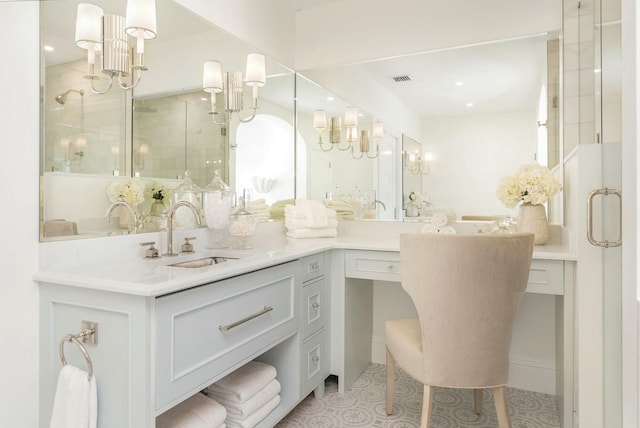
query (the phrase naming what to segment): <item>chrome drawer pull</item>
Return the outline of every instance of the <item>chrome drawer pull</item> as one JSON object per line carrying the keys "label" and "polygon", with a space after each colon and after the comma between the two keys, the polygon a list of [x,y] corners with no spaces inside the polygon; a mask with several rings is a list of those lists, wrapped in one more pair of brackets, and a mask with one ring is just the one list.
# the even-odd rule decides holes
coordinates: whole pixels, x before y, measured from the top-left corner
{"label": "chrome drawer pull", "polygon": [[265,306],[262,310],[254,314],[248,316],[242,319],[227,325],[220,325],[219,328],[220,331],[226,332],[234,328],[251,320],[267,313],[273,310],[273,306]]}
{"label": "chrome drawer pull", "polygon": [[314,303],[310,306],[316,311],[318,311],[320,305],[318,304],[320,303]]}

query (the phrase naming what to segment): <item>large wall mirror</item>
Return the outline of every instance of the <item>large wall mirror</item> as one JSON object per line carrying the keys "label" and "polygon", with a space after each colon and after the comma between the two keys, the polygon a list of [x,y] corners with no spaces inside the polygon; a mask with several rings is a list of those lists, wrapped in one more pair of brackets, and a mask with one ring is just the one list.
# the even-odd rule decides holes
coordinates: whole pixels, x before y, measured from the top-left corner
{"label": "large wall mirror", "polygon": [[[102,78],[93,82],[83,77],[88,74],[87,51],[77,46],[74,39],[78,0],[62,0],[54,2],[43,2],[43,87],[41,165],[42,188],[41,207],[41,238],[46,239],[62,239],[128,233],[116,223],[104,224],[105,212],[110,203],[106,190],[111,183],[137,177],[144,183],[160,183],[170,189],[184,182],[186,170],[196,186],[204,187],[212,181],[215,170],[219,170],[222,178],[239,194],[245,188],[254,189],[254,198],[263,198],[269,202],[294,197],[295,188],[294,131],[294,72],[266,56],[266,84],[258,90],[258,113],[254,120],[243,124],[239,119],[251,116],[252,90],[245,85],[244,110],[225,120],[225,112],[213,116],[210,95],[203,91],[203,62],[211,60],[220,61],[224,71],[245,71],[246,56],[255,50],[240,40],[222,31],[171,0],[156,0],[157,38],[145,42],[144,61],[149,70],[142,72],[141,82],[132,90],[122,90],[116,81],[105,94],[96,94],[90,89],[105,90],[108,80],[96,63],[96,74]],[[126,0],[93,1],[108,14],[125,15]],[[146,214],[152,201],[147,194],[139,209]],[[222,93],[215,98],[218,109],[225,105]],[[73,224],[73,228],[61,227],[60,219]],[[45,234],[45,224],[52,225],[50,234]]]}
{"label": "large wall mirror", "polygon": [[[562,178],[562,156],[560,131],[562,103],[560,83],[561,63],[558,30],[494,41],[480,41],[474,44],[417,54],[309,71],[304,73],[346,99],[355,99],[348,86],[357,87],[357,82],[365,80],[374,82],[370,96],[384,99],[390,95],[404,103],[419,118],[420,132],[403,137],[403,144],[411,146],[403,151],[399,165],[403,168],[401,191],[407,195],[413,190],[420,189],[431,204],[432,210],[446,211],[454,218],[517,215],[516,209],[506,208],[495,195],[500,178],[512,174],[523,164],[537,162],[548,166],[557,178]],[[562,224],[562,200],[559,196],[549,203],[550,223]],[[407,172],[407,164],[412,165],[412,172]],[[410,155],[417,162],[408,162]]]}

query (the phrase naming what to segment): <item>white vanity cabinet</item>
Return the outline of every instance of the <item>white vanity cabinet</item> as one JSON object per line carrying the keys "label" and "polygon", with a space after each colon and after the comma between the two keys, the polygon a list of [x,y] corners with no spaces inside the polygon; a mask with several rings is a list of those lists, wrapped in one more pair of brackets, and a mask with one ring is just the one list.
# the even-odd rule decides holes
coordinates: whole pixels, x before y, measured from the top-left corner
{"label": "white vanity cabinet", "polygon": [[[258,427],[270,427],[287,414],[302,399],[301,390],[317,388],[328,374],[328,365],[325,361],[324,304],[326,288],[321,277],[324,266],[324,255],[320,254],[309,260],[310,266],[295,260],[225,279],[160,296],[142,296],[41,282],[41,401],[41,427],[48,426],[61,362],[58,353],[59,340],[66,335],[78,333],[83,319],[98,324],[97,345],[85,345],[92,361],[98,388],[98,427],[103,428],[153,428],[157,416],[254,358],[275,365],[282,386],[281,403]],[[85,360],[73,344],[66,343],[65,352],[67,363],[86,368]],[[301,311],[309,324],[301,323]]]}

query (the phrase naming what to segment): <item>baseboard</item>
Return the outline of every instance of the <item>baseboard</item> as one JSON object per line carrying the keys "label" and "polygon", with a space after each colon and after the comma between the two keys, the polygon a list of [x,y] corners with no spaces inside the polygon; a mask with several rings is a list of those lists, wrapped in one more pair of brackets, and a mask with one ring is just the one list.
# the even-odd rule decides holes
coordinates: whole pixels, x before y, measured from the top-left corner
{"label": "baseboard", "polygon": [[[515,388],[531,391],[554,395],[556,394],[556,374],[555,363],[551,361],[536,359],[521,355],[516,355],[512,354],[510,357],[510,369],[508,386]],[[372,336],[372,363],[385,364],[386,360],[385,338],[380,336]]]}

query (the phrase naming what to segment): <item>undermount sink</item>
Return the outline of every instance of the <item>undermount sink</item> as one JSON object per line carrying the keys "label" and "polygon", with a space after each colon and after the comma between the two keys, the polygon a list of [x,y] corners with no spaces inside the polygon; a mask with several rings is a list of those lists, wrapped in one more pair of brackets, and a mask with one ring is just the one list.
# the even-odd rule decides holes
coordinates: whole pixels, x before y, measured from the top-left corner
{"label": "undermount sink", "polygon": [[174,267],[191,268],[197,268],[219,264],[224,263],[230,260],[234,260],[237,258],[211,256],[213,257],[207,257],[194,260],[189,260],[168,265]]}

